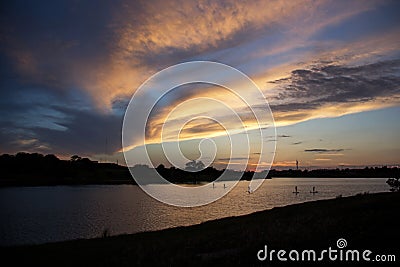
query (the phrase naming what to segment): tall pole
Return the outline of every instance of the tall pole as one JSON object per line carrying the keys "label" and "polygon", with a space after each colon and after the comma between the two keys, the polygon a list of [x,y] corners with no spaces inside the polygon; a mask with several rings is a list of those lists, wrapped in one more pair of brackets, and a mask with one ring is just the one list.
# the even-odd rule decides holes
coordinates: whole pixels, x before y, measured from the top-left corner
{"label": "tall pole", "polygon": [[[105,159],[107,159],[107,152],[108,140],[106,135],[105,144]],[[107,160],[104,161],[107,162]]]}

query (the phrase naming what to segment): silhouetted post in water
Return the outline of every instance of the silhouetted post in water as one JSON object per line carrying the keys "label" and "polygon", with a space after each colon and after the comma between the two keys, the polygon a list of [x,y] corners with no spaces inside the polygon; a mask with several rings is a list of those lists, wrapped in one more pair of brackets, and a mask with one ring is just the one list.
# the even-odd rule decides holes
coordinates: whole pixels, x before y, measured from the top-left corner
{"label": "silhouetted post in water", "polygon": [[213,184],[213,188],[215,188],[215,183],[213,182],[212,186]]}
{"label": "silhouetted post in water", "polygon": [[224,190],[226,187],[225,182],[223,186],[224,186]]}
{"label": "silhouetted post in water", "polygon": [[298,170],[298,165],[299,163],[297,159],[296,160],[296,170]]}

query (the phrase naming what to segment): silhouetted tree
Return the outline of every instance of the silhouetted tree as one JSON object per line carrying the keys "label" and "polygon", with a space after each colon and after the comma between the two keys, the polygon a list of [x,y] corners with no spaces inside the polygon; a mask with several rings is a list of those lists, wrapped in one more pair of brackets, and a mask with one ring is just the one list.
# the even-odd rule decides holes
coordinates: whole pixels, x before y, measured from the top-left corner
{"label": "silhouetted tree", "polygon": [[392,188],[389,190],[393,191],[398,192],[400,191],[400,183],[399,178],[390,178],[385,182]]}
{"label": "silhouetted tree", "polygon": [[48,155],[44,156],[44,159],[48,162],[56,162],[60,160],[53,154],[46,154]]}
{"label": "silhouetted tree", "polygon": [[72,157],[71,155],[71,161],[75,162],[81,160],[82,158],[81,157],[77,155],[73,155]]}
{"label": "silhouetted tree", "polygon": [[165,169],[165,166],[163,164],[159,164],[157,168],[155,168],[159,171],[161,171]]}

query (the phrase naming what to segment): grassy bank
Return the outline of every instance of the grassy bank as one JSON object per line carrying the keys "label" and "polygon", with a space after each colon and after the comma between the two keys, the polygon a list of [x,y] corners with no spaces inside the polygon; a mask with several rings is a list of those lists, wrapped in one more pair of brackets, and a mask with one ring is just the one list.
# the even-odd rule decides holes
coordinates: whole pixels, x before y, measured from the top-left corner
{"label": "grassy bank", "polygon": [[[288,251],[292,249],[326,249],[330,246],[336,249],[336,242],[340,237],[347,240],[347,249],[369,249],[375,254],[396,254],[397,263],[400,259],[399,246],[399,222],[396,218],[400,208],[400,193],[380,193],[304,203],[283,207],[239,217],[227,218],[187,227],[181,227],[160,231],[86,240],[71,241],[41,245],[6,248],[1,249],[3,262],[9,260],[15,265],[19,263],[30,265],[72,266],[81,265],[97,266],[112,265],[139,266],[157,265],[170,266],[239,265],[245,266],[254,265],[266,265],[271,266],[271,262],[258,262],[256,253],[266,245],[271,249],[284,249]],[[394,266],[392,262],[383,265]],[[278,264],[275,260],[272,265]]]}

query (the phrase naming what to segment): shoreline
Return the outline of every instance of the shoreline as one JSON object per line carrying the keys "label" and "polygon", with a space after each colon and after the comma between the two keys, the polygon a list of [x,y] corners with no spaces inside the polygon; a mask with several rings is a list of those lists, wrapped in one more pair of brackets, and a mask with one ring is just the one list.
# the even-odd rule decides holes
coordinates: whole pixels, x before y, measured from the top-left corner
{"label": "shoreline", "polygon": [[185,226],[150,232],[144,232],[91,239],[83,239],[35,245],[29,245],[6,247],[0,249],[3,258],[8,258],[23,264],[56,265],[62,259],[62,265],[68,266],[86,263],[92,265],[115,265],[138,266],[150,264],[182,266],[187,264],[198,265],[227,263],[233,265],[250,265],[259,264],[254,254],[266,244],[272,247],[285,249],[294,248],[316,248],[334,246],[337,239],[346,238],[350,248],[365,248],[394,254],[398,253],[398,248],[392,244],[397,244],[400,236],[397,229],[398,225],[392,214],[400,209],[400,193],[377,193],[375,194],[364,194],[348,197],[307,202],[280,207],[241,216],[224,218],[190,226]]}
{"label": "shoreline", "polygon": [[241,171],[233,170],[217,169],[211,166],[194,172],[173,167],[168,168],[161,164],[157,167],[144,165],[137,165],[129,167],[114,163],[93,161],[88,158],[83,158],[77,155],[72,156],[70,160],[62,160],[51,154],[46,155],[35,153],[31,153],[19,152],[14,155],[4,154],[0,155],[0,167],[2,170],[2,175],[0,178],[0,187],[12,186],[77,185],[104,184],[137,184],[131,175],[137,175],[141,177],[146,177],[146,182],[150,183],[153,181],[159,182],[159,175],[169,182],[177,184],[182,183],[213,182],[223,174],[221,173],[228,173],[232,180],[250,180],[254,178],[263,179],[268,179],[282,177],[327,178],[377,178],[384,177],[388,178],[400,176],[400,169],[396,166],[392,166],[349,168],[328,168],[312,169],[308,170],[305,166],[299,169],[290,169],[278,170],[273,168],[256,172],[252,170]]}
{"label": "shoreline", "polygon": [[[91,183],[51,183],[33,182],[29,183],[21,182],[17,182],[13,180],[5,181],[0,181],[0,188],[8,188],[13,187],[11,188],[26,187],[40,187],[73,186],[71,187],[78,186],[82,186],[113,185],[133,185],[137,186],[138,185],[132,177],[130,182],[126,180],[116,181],[95,182]],[[268,177],[263,180],[282,179],[322,179],[320,180],[329,179],[386,179],[390,179],[387,177]],[[206,181],[198,181],[198,185],[211,184],[213,182]],[[181,184],[194,184],[190,181],[186,181],[188,182],[173,183],[178,185]],[[249,182],[251,180],[239,180],[241,181],[245,181]],[[228,179],[227,182],[231,182]]]}

